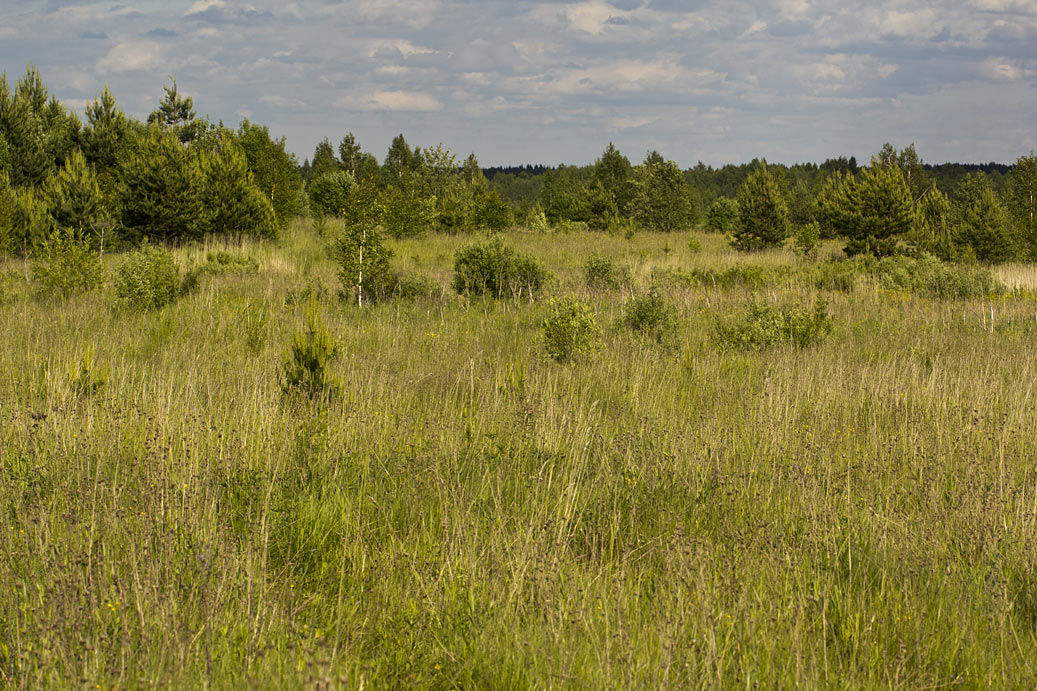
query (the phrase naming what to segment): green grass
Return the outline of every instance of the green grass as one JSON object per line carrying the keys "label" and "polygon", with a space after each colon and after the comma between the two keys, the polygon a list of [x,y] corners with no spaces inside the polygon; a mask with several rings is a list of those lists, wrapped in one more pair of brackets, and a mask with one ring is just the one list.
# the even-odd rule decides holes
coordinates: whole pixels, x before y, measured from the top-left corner
{"label": "green grass", "polygon": [[[301,221],[278,244],[208,245],[176,250],[185,269],[222,250],[254,258],[259,270],[201,276],[198,289],[159,311],[141,314],[119,306],[109,289],[62,300],[41,297],[21,284],[22,263],[2,268],[9,289],[0,309],[0,687],[206,687],[636,688],[760,687],[1033,688],[1037,683],[1037,405],[1037,304],[1028,292],[957,301],[894,290],[863,274],[853,291],[818,290],[813,265],[786,250],[739,256],[719,236],[699,235],[702,251],[692,254],[685,235],[638,234],[632,241],[588,232],[554,236],[512,233],[504,241],[540,259],[556,278],[537,302],[458,298],[383,303],[361,310],[336,298],[336,273],[319,238]],[[678,310],[679,347],[660,350],[620,324],[628,295],[587,288],[583,268],[592,253],[631,267],[634,285],[646,291],[653,271],[725,270],[740,263],[784,268],[762,285],[674,282],[661,289]],[[715,321],[743,312],[751,295],[769,303],[809,306],[822,296],[835,328],[822,344],[744,352],[714,342]],[[323,285],[320,316],[342,352],[328,367],[340,394],[326,402],[282,395],[279,379],[294,332],[304,325],[308,299],[288,298]],[[550,295],[573,295],[592,304],[604,329],[598,355],[563,365],[547,360],[537,351],[537,333]],[[469,237],[427,237],[393,243],[397,265],[450,286],[454,253]],[[103,385],[83,386],[84,355],[89,349]]]}

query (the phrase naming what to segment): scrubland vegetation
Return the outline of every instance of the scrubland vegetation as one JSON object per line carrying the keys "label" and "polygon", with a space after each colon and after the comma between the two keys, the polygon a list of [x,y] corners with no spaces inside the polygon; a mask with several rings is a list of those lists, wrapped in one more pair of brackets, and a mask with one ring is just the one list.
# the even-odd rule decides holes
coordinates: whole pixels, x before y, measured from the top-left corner
{"label": "scrubland vegetation", "polygon": [[[462,165],[440,147],[415,153],[400,136],[381,166],[348,135],[336,154],[327,142],[301,170],[264,128],[246,123],[233,132],[196,118],[172,87],[149,125],[121,117],[110,94],[98,100],[89,125],[80,129],[30,76],[0,96],[0,568],[0,685],[18,687],[620,688],[802,687],[1031,688],[1037,683],[1037,487],[1034,342],[1037,337],[1037,276],[1025,204],[1030,155],[1006,179],[970,176],[951,198],[908,151],[884,150],[865,170],[829,168],[799,204],[792,170],[753,163],[727,196],[657,155],[634,167],[611,146],[590,170],[554,169],[534,181],[507,173],[487,177],[472,156]],[[48,138],[12,130],[12,122],[34,122]]]}
{"label": "scrubland vegetation", "polygon": [[[556,362],[543,342],[549,299],[468,297],[447,291],[358,307],[339,298],[338,268],[309,223],[295,222],[276,245],[260,241],[189,246],[171,254],[182,271],[199,275],[197,286],[164,308],[140,311],[117,295],[117,283],[64,299],[35,296],[21,261],[5,265],[0,386],[4,559],[0,564],[0,674],[10,686],[301,685],[472,687],[794,686],[1030,686],[1037,671],[1037,471],[1032,454],[1037,271],[1025,266],[1003,270],[1013,286],[979,283],[968,297],[951,296],[842,261],[807,261],[784,249],[740,256],[716,235],[699,235],[702,251],[693,254],[668,234],[640,234],[632,241],[589,232],[549,237],[516,231],[502,240],[552,275],[545,294],[580,302],[597,323],[597,346]],[[396,269],[449,286],[463,236],[390,241]],[[322,359],[328,396],[288,386],[292,351],[315,319],[338,356]],[[629,285],[587,285],[590,247],[630,273]],[[652,313],[675,334],[659,341],[651,333]],[[108,257],[109,276],[140,259]],[[824,277],[838,269],[853,278],[828,287]],[[198,267],[233,264],[241,271],[198,271]],[[899,269],[911,276],[925,268],[905,260]]]}

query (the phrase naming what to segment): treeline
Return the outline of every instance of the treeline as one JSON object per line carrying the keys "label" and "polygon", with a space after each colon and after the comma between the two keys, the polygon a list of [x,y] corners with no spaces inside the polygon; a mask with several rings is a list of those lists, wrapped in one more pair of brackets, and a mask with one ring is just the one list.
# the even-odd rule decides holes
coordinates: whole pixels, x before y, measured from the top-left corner
{"label": "treeline", "polygon": [[550,168],[539,172],[528,166],[494,170],[492,185],[510,204],[519,223],[535,227],[541,218],[554,227],[582,227],[605,230],[626,227],[674,230],[704,225],[706,229],[730,234],[735,247],[748,250],[781,245],[791,237],[808,253],[818,238],[844,237],[848,254],[884,255],[905,251],[925,251],[945,260],[1002,261],[1013,258],[1037,261],[1037,222],[1035,218],[1037,186],[1037,156],[1021,156],[1012,167],[1001,163],[925,165],[912,145],[899,151],[888,143],[863,167],[852,157],[831,158],[820,164],[773,165],[762,161],[712,168],[701,163],[677,175],[675,165],[653,151],[636,167],[611,144],[593,165]]}
{"label": "treeline", "polygon": [[329,216],[341,217],[350,226],[367,223],[383,227],[386,232],[395,237],[413,236],[428,231],[455,233],[479,229],[501,230],[512,225],[514,221],[510,207],[489,184],[473,153],[460,163],[455,155],[441,145],[426,148],[410,147],[402,134],[394,139],[381,165],[372,153],[365,152],[350,132],[341,141],[336,150],[327,138],[317,145],[312,161],[306,160],[300,170],[305,181],[310,212],[319,219]]}
{"label": "treeline", "polygon": [[32,253],[45,248],[56,234],[71,233],[95,249],[135,245],[142,241],[181,242],[200,238],[207,234],[235,234],[274,238],[298,212],[302,184],[294,158],[286,152],[284,139],[273,140],[266,128],[243,121],[236,130],[197,116],[191,99],[181,96],[175,82],[165,88],[164,99],[144,123],[125,114],[108,87],[85,109],[86,123],[49,94],[36,68],[29,67],[24,77],[11,87],[5,75],[0,78],[0,253]]}
{"label": "treeline", "polygon": [[393,237],[506,228],[514,224],[540,231],[586,229],[632,234],[638,230],[677,231],[698,227],[729,234],[734,245],[745,250],[781,245],[791,237],[808,254],[821,237],[844,237],[848,254],[923,251],[947,260],[1037,259],[1037,157],[1021,156],[1014,165],[924,164],[912,145],[900,151],[887,144],[866,166],[843,156],[819,164],[769,165],[764,161],[714,168],[701,164],[686,170],[652,150],[636,165],[610,143],[593,165],[482,169],[473,153],[462,161],[442,146],[412,147],[401,134],[395,138],[381,162],[349,133],[336,146],[325,138],[302,166],[265,127],[245,121],[235,130],[196,115],[192,100],[179,94],[175,81],[168,85],[159,107],[142,122],[124,114],[107,87],[85,110],[86,123],[50,95],[33,67],[12,87],[0,77],[0,253],[31,253],[46,246],[55,233],[73,233],[94,248],[137,245],[144,240],[179,243],[218,233],[274,238],[296,214],[342,218],[349,227],[379,227]]}

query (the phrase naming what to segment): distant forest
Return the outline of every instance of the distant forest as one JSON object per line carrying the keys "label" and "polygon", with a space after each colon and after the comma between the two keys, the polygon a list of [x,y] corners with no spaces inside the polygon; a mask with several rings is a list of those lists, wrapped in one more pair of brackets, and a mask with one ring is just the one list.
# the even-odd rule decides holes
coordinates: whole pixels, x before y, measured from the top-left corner
{"label": "distant forest", "polygon": [[86,123],[50,95],[38,71],[32,66],[13,87],[0,78],[0,255],[42,253],[55,233],[72,233],[88,246],[116,248],[147,241],[182,242],[217,233],[274,237],[297,215],[340,219],[348,226],[369,225],[397,238],[431,232],[495,231],[517,226],[541,232],[585,229],[628,234],[642,230],[671,232],[698,228],[730,235],[734,246],[748,250],[779,245],[797,233],[847,238],[847,254],[926,252],[945,260],[990,261],[1037,258],[1037,226],[1034,197],[1037,190],[1037,159],[1031,151],[1012,164],[924,163],[912,143],[899,151],[888,143],[866,163],[842,156],[819,163],[775,164],[760,160],[715,168],[701,163],[687,170],[655,150],[634,162],[609,142],[594,163],[588,165],[481,167],[474,153],[462,159],[442,146],[412,147],[400,133],[380,160],[348,133],[336,145],[326,137],[301,164],[266,127],[243,121],[235,130],[196,114],[192,100],[181,95],[175,81],[165,87],[164,99],[143,123],[125,114],[107,88],[85,109]]}

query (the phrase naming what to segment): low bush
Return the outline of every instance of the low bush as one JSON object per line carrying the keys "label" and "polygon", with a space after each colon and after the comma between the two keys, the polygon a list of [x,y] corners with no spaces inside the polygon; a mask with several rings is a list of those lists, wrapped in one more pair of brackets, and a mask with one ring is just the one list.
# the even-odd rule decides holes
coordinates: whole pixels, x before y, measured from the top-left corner
{"label": "low bush", "polygon": [[793,235],[793,246],[795,251],[802,256],[809,259],[815,259],[819,251],[820,231],[820,226],[815,222],[810,222],[797,227]]}
{"label": "low bush", "polygon": [[88,244],[71,229],[54,232],[44,244],[42,257],[32,264],[32,275],[43,293],[64,296],[90,291],[100,287],[104,280],[104,273],[99,254],[91,250]]}
{"label": "low bush", "polygon": [[411,301],[423,299],[436,302],[441,301],[444,296],[443,286],[429,276],[414,273],[394,272],[392,281],[391,298],[400,300]]}
{"label": "low bush", "polygon": [[197,268],[197,273],[218,276],[233,274],[248,274],[257,273],[259,269],[258,261],[250,255],[239,255],[224,251],[208,252],[204,263]]}
{"label": "low bush", "polygon": [[538,203],[529,214],[527,223],[530,230],[539,233],[548,233],[551,229],[550,225],[542,208]]}
{"label": "low bush", "polygon": [[686,271],[667,269],[653,271],[650,281],[653,286],[664,287],[674,285],[690,287],[702,286],[725,289],[737,286],[760,288],[775,284],[787,278],[792,272],[791,267],[770,267],[757,264],[738,264],[724,269],[693,269]]}
{"label": "low bush", "polygon": [[860,262],[853,260],[839,260],[819,263],[810,269],[808,275],[808,283],[819,290],[826,290],[842,292],[853,292],[864,274],[860,267]]}
{"label": "low bush", "polygon": [[192,289],[197,284],[197,275],[193,273],[183,278],[178,264],[170,251],[153,245],[145,245],[130,253],[118,270],[114,283],[116,295],[123,302],[136,309],[143,311],[160,308],[175,301]]}
{"label": "low bush", "polygon": [[458,293],[476,295],[488,295],[497,299],[509,297],[536,296],[548,281],[549,275],[546,269],[532,257],[522,254],[495,239],[463,247],[456,255],[452,287]]}
{"label": "low bush", "polygon": [[785,305],[771,305],[758,300],[754,297],[750,301],[745,311],[732,319],[717,319],[714,336],[720,345],[737,350],[759,350],[784,343],[800,347],[806,347],[822,341],[831,333],[832,321],[824,301],[818,298],[812,310]]}
{"label": "low bush", "polygon": [[594,255],[588,258],[584,267],[585,278],[588,287],[592,289],[604,289],[613,290],[628,287],[631,283],[631,274],[629,268],[616,264],[611,258]]}
{"label": "low bush", "polygon": [[985,297],[1005,291],[1005,287],[996,279],[988,268],[971,265],[947,264],[927,253],[917,258],[903,256],[887,257],[880,260],[863,263],[867,270],[885,287],[943,299],[962,299]]}
{"label": "low bush", "polygon": [[541,325],[541,338],[545,354],[550,358],[560,362],[568,361],[592,352],[596,349],[600,331],[594,311],[589,304],[571,297],[553,298],[548,302],[546,315]]}
{"label": "low bush", "polygon": [[634,298],[625,306],[622,324],[645,338],[650,338],[660,345],[666,347],[675,347],[678,339],[676,307],[654,289],[646,294]]}
{"label": "low bush", "polygon": [[7,271],[0,274],[0,305],[22,298],[26,295],[28,286],[27,280],[25,276],[17,272]]}
{"label": "low bush", "polygon": [[339,389],[331,378],[328,366],[339,355],[339,346],[321,322],[315,300],[311,300],[306,315],[306,326],[295,333],[284,364],[281,384],[283,393],[287,395],[301,394],[311,399],[327,399],[335,395]]}
{"label": "low bush", "polygon": [[738,220],[738,206],[734,199],[723,197],[719,197],[709,207],[706,213],[705,226],[710,231],[721,233],[730,233],[735,230]]}

